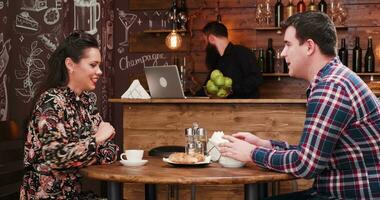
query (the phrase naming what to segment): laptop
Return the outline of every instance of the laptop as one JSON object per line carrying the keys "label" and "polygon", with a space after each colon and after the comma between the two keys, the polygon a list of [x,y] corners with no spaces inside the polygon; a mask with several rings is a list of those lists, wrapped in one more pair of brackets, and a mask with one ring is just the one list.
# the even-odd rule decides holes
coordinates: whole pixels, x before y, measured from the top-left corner
{"label": "laptop", "polygon": [[186,98],[184,94],[177,67],[176,65],[169,65],[165,66],[148,66],[144,67],[144,69],[151,97],[154,98]]}

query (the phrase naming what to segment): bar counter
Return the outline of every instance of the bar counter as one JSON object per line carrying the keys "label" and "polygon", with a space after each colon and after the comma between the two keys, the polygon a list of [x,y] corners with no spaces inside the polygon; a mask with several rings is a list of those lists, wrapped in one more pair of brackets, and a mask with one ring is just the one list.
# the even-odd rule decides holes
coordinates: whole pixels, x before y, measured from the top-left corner
{"label": "bar counter", "polygon": [[[185,142],[184,132],[185,128],[191,127],[193,122],[198,122],[200,127],[205,128],[209,137],[211,136],[214,131],[224,131],[225,134],[231,134],[240,131],[246,131],[254,133],[260,137],[268,139],[275,139],[284,140],[294,144],[298,143],[302,132],[305,117],[306,99],[219,99],[191,98],[187,99],[149,99],[145,100],[137,99],[109,99],[109,103],[122,104],[123,110],[123,149],[145,149],[145,156],[151,148],[167,145],[179,145],[183,146]],[[243,191],[243,187],[239,186],[215,186],[212,190],[199,186],[197,190],[198,199],[209,199],[217,197],[230,197],[227,199],[242,199]],[[134,199],[141,198],[144,194],[143,185],[138,186],[125,184],[124,191],[124,198]],[[291,183],[281,184],[281,192],[289,191]],[[158,187],[158,195],[166,195],[165,190],[166,187],[162,186],[162,188]],[[181,191],[190,191],[184,185]],[[299,186],[300,190],[304,186]]]}

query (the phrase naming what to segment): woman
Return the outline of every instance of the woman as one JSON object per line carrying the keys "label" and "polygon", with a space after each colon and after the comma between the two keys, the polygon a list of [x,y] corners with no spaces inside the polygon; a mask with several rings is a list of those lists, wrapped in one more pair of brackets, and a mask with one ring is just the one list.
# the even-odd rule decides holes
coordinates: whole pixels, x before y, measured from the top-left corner
{"label": "woman", "polygon": [[26,170],[21,188],[20,199],[89,199],[94,198],[81,192],[80,177],[78,170],[83,167],[94,164],[108,164],[116,160],[118,147],[110,141],[115,134],[115,130],[109,123],[103,122],[95,106],[95,96],[87,92],[93,90],[102,73],[100,69],[101,56],[96,39],[87,33],[77,31],[69,35],[50,57],[48,65],[48,73],[46,81],[41,90],[41,95],[37,96],[36,102],[29,121],[25,146],[24,161]]}

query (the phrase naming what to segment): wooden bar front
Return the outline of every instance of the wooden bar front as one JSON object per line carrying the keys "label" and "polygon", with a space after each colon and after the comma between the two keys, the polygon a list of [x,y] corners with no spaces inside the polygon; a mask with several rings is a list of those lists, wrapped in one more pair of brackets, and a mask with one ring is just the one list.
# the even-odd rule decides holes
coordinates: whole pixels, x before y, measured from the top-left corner
{"label": "wooden bar front", "polygon": [[[246,131],[254,133],[262,138],[271,139],[285,140],[293,144],[298,143],[302,132],[305,115],[306,101],[298,99],[207,99],[197,98],[195,99],[154,99],[144,100],[122,99],[110,99],[110,103],[123,103],[123,130],[124,138],[123,145],[124,149],[145,149],[145,156],[149,150],[157,146],[170,145],[184,145],[185,141],[184,134],[184,129],[192,126],[192,122],[198,122],[201,127],[206,128],[209,138],[214,131],[223,131],[227,134],[231,134],[239,131]],[[243,186],[236,185],[224,186],[219,185],[217,186],[197,186],[197,199],[243,199]],[[135,185],[125,184],[124,189],[124,199],[137,199],[142,198],[144,190],[143,185]],[[166,199],[167,195],[167,186],[161,184],[158,188],[158,199]],[[181,186],[180,195],[184,199],[189,199],[190,191],[190,186]],[[292,184],[284,183],[281,186],[281,192],[290,192]],[[298,188],[310,187],[310,181],[299,181]]]}

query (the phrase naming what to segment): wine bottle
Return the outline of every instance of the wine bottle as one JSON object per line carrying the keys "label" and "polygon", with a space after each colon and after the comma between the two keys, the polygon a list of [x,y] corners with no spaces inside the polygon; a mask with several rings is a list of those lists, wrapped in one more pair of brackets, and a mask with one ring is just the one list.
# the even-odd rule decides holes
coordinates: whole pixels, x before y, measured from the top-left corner
{"label": "wine bottle", "polygon": [[283,58],[283,73],[288,73],[289,72],[288,65],[285,58]]}
{"label": "wine bottle", "polygon": [[251,50],[252,56],[255,61],[257,61],[256,53],[256,49],[254,48],[249,49]]}
{"label": "wine bottle", "polygon": [[185,0],[181,0],[180,7],[178,10],[178,15],[177,13],[178,20],[177,18],[178,22],[178,27],[183,30],[186,30],[187,29],[186,24],[187,26],[187,9]]}
{"label": "wine bottle", "polygon": [[303,0],[300,0],[297,4],[297,12],[300,13],[307,11],[306,10],[306,5]]}
{"label": "wine bottle", "polygon": [[287,6],[286,5],[285,13],[285,17],[284,15],[285,19],[286,19],[293,15],[294,14],[296,9],[292,2],[292,0],[289,0],[289,2]]}
{"label": "wine bottle", "polygon": [[364,66],[365,72],[370,73],[376,72],[375,71],[375,59],[372,46],[372,36],[368,37],[368,45],[365,56],[364,61],[365,59],[365,64]]}
{"label": "wine bottle", "polygon": [[363,70],[361,70],[362,66],[362,49],[360,47],[360,41],[359,37],[356,37],[355,40],[355,46],[353,50],[353,55],[352,66],[352,70],[355,72],[359,73]]}
{"label": "wine bottle", "polygon": [[280,27],[281,23],[283,19],[284,12],[283,8],[283,4],[282,4],[281,0],[277,0],[277,1],[274,8],[275,8],[275,27]]}
{"label": "wine bottle", "polygon": [[308,6],[308,10],[311,11],[317,11],[317,7],[315,3],[314,4],[314,0],[311,0]]}
{"label": "wine bottle", "polygon": [[268,41],[268,47],[266,51],[266,63],[265,67],[266,67],[264,72],[269,73],[274,73],[275,56],[275,52],[272,45],[273,45],[273,41],[272,38],[269,38]]}
{"label": "wine bottle", "polygon": [[265,62],[264,51],[261,47],[259,50],[259,56],[257,62],[257,67],[261,69],[261,72],[264,72],[265,66]]}
{"label": "wine bottle", "polygon": [[341,47],[338,52],[339,58],[344,65],[347,66],[348,66],[348,51],[346,47],[345,38],[342,38],[341,41]]}
{"label": "wine bottle", "polygon": [[318,5],[319,9],[319,11],[326,13],[327,13],[327,2],[326,4],[325,0],[321,0]]}

